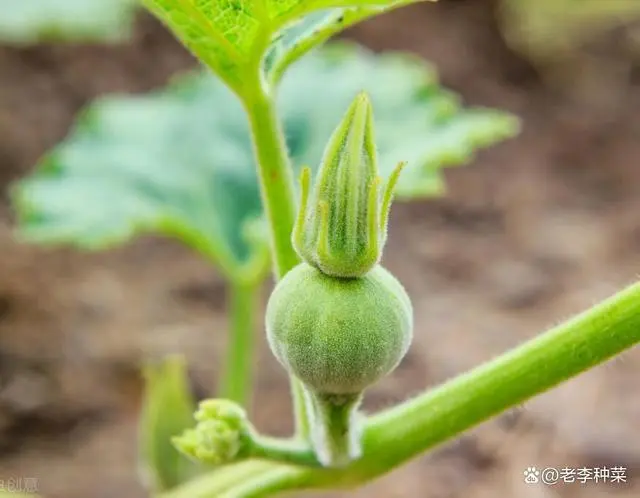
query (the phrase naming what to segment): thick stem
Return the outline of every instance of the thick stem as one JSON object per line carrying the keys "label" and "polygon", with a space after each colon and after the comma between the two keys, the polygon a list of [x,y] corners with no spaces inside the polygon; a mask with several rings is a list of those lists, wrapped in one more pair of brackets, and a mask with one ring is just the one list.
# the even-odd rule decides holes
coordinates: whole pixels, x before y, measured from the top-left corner
{"label": "thick stem", "polygon": [[229,308],[231,322],[229,340],[226,357],[226,365],[221,380],[218,397],[231,400],[246,407],[250,402],[253,370],[252,365],[254,358],[254,333],[256,313],[256,302],[259,292],[260,285],[254,282],[250,283],[244,283],[231,282],[229,293]]}
{"label": "thick stem", "polygon": [[[299,262],[291,241],[296,212],[296,202],[292,171],[283,134],[277,116],[274,96],[267,93],[261,83],[257,83],[254,90],[243,99],[249,119],[260,182],[262,203],[269,223],[271,248],[276,277],[280,279]],[[309,426],[302,388],[298,380],[290,377],[294,413],[296,437],[307,440],[309,433]]]}
{"label": "thick stem", "polygon": [[326,467],[343,467],[362,455],[361,441],[361,428],[358,423],[357,416],[357,411],[362,399],[362,394],[350,395],[323,395],[306,389],[306,393],[309,397],[312,410],[313,419],[311,437],[315,452],[320,463]]}
{"label": "thick stem", "polygon": [[291,242],[291,238],[296,212],[296,203],[292,169],[288,158],[286,144],[277,118],[274,100],[274,96],[270,95],[260,87],[247,98],[245,103],[250,122],[255,154],[257,160],[263,206],[270,226],[270,240],[276,275],[279,280],[299,262]]}
{"label": "thick stem", "polygon": [[211,472],[206,473],[196,477],[180,485],[157,496],[156,498],[219,498],[227,495],[225,494],[239,486],[243,483],[262,475],[267,475],[271,472],[278,471],[280,466],[272,462],[256,460],[249,460],[237,463],[220,467]]}

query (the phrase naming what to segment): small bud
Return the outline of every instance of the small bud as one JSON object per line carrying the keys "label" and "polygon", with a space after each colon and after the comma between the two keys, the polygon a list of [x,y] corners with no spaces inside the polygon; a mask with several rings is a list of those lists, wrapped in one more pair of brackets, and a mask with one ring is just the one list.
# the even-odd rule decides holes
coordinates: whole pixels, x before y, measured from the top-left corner
{"label": "small bud", "polygon": [[361,93],[354,100],[328,142],[316,179],[313,192],[310,196],[310,168],[304,168],[301,177],[301,203],[292,236],[293,246],[301,258],[324,273],[333,277],[353,278],[363,276],[379,262],[386,239],[387,223],[393,190],[403,164],[397,166],[383,191],[382,180],[378,175],[377,156],[375,147],[372,108],[369,98],[365,93]]}
{"label": "small bud", "polygon": [[247,418],[246,413],[239,405],[227,400],[212,399],[201,402],[195,416],[197,423],[196,427],[185,431],[182,435],[173,438],[173,442],[178,450],[193,459],[211,465],[222,465],[240,457],[249,448],[252,437],[252,428]]}

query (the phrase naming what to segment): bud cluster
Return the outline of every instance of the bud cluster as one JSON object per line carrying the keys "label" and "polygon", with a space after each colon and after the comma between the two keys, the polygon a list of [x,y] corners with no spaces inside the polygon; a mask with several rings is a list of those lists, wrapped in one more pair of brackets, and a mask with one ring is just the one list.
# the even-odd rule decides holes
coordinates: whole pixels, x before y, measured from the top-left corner
{"label": "bud cluster", "polygon": [[195,416],[197,423],[196,427],[185,431],[182,435],[173,438],[173,443],[180,451],[194,460],[213,465],[219,465],[227,463],[240,456],[243,451],[247,449],[249,443],[252,438],[252,428],[247,418],[246,412],[237,404],[227,400],[219,399],[209,399],[201,402]]}

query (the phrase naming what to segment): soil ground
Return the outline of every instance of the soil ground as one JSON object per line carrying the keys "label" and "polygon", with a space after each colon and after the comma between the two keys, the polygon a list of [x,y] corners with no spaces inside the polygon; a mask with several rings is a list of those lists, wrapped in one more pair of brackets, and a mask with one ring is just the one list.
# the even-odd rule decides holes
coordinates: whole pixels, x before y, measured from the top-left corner
{"label": "soil ground", "polygon": [[[415,300],[416,340],[407,359],[392,376],[370,392],[366,405],[372,410],[387,406],[494,356],[605,297],[637,278],[640,264],[640,64],[613,42],[603,39],[595,53],[571,66],[570,87],[550,89],[534,66],[508,49],[497,29],[491,2],[466,0],[408,8],[358,27],[348,34],[374,49],[409,49],[436,63],[445,85],[460,93],[467,103],[509,109],[524,119],[520,137],[478,154],[472,166],[448,171],[449,194],[445,199],[395,206],[385,264],[403,281]],[[141,359],[180,351],[189,357],[195,385],[204,396],[215,378],[224,341],[224,284],[215,271],[177,243],[149,238],[107,253],[93,254],[20,246],[10,238],[11,216],[5,201],[0,210],[0,478],[38,477],[43,495],[54,498],[135,498],[147,496],[137,479],[135,439],[140,383],[137,368]],[[577,378],[357,491],[316,496],[453,498],[640,497],[640,351],[636,348],[618,359]],[[142,92],[162,85],[173,73],[193,66],[194,60],[154,21],[141,15],[133,41],[120,47],[44,46],[26,49],[0,48],[0,185],[27,173],[39,156],[66,134],[75,113],[95,96],[108,92]],[[253,417],[260,428],[275,434],[288,434],[291,424],[286,378],[262,341]],[[627,467],[628,484],[525,485],[522,472],[528,467]]]}

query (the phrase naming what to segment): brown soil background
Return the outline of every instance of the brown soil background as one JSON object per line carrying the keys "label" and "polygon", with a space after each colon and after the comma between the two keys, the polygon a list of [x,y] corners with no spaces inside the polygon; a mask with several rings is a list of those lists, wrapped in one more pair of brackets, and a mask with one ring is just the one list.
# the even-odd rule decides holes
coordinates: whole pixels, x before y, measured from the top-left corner
{"label": "brown soil background", "polygon": [[[435,62],[445,85],[459,92],[467,103],[507,108],[524,118],[521,136],[480,154],[472,166],[449,171],[450,194],[444,199],[394,207],[386,265],[403,281],[414,298],[417,325],[415,345],[399,370],[372,391],[366,404],[372,409],[388,406],[494,356],[605,297],[637,278],[640,262],[640,62],[615,35],[599,37],[572,65],[561,64],[569,87],[551,90],[530,63],[509,50],[497,31],[493,2],[469,0],[411,7],[360,26],[348,34],[375,49],[407,49]],[[38,477],[43,495],[58,498],[139,498],[147,495],[137,481],[135,437],[140,385],[137,369],[141,359],[178,351],[188,355],[196,388],[205,396],[218,370],[218,358],[225,342],[224,284],[214,270],[176,243],[148,238],[109,253],[93,254],[20,246],[11,239],[11,215],[5,201],[0,209],[0,478]],[[577,378],[357,491],[315,496],[460,498],[640,497],[640,353],[638,349]],[[163,85],[171,74],[193,66],[194,60],[154,21],[141,15],[133,41],[120,47],[46,46],[24,49],[0,47],[0,184],[5,185],[29,170],[40,155],[65,135],[78,109],[99,94],[118,91],[141,92]],[[253,415],[260,429],[284,436],[291,429],[286,377],[262,342]],[[524,468],[616,466],[626,466],[629,484],[524,485]]]}

